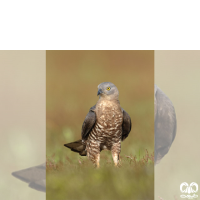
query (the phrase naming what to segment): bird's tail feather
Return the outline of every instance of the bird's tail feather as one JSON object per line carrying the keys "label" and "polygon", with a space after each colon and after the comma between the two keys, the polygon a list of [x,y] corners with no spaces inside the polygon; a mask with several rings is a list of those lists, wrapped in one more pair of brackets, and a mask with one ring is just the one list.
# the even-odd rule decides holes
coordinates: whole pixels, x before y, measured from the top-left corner
{"label": "bird's tail feather", "polygon": [[71,142],[73,143],[64,144],[64,146],[70,149],[72,149],[70,150],[78,153],[82,156],[86,156],[87,154],[86,149],[85,151],[86,147],[85,143],[82,142],[82,140],[77,140],[79,141]]}

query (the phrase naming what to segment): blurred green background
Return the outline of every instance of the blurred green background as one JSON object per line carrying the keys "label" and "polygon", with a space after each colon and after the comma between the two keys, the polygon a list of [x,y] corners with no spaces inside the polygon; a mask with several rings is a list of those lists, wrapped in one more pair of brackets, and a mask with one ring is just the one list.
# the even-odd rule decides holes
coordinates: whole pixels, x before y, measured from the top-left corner
{"label": "blurred green background", "polygon": [[[47,124],[46,132],[47,176],[47,199],[105,199],[153,199],[154,189],[154,172],[153,168],[154,136],[154,51],[46,51],[46,58],[46,126]],[[132,129],[128,138],[122,143],[121,158],[121,164],[119,168],[114,168],[110,152],[105,151],[101,152],[100,169],[96,171],[86,157],[82,157],[63,146],[66,143],[72,142],[81,138],[81,130],[82,124],[90,108],[95,105],[98,99],[97,94],[97,85],[107,81],[112,82],[118,87],[120,104],[129,114],[132,120]]]}

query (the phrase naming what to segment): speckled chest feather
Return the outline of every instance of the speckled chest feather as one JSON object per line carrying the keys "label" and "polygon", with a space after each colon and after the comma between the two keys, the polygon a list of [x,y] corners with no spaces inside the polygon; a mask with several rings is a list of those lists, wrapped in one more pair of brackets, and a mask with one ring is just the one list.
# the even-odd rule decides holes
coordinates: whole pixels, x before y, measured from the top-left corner
{"label": "speckled chest feather", "polygon": [[95,113],[96,111],[96,119],[97,119],[93,129],[92,130],[89,138],[91,139],[95,139],[95,141],[100,143],[101,147],[101,149],[110,149],[114,143],[121,141],[122,133],[123,114],[122,110],[118,101],[114,101],[105,100],[97,102]]}

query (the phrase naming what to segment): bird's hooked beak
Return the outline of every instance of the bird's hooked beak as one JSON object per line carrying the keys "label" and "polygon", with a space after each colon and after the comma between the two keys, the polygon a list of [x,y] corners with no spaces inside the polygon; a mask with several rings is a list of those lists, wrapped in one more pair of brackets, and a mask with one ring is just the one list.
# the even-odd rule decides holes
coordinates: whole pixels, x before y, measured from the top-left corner
{"label": "bird's hooked beak", "polygon": [[98,89],[97,96],[103,93],[102,89]]}

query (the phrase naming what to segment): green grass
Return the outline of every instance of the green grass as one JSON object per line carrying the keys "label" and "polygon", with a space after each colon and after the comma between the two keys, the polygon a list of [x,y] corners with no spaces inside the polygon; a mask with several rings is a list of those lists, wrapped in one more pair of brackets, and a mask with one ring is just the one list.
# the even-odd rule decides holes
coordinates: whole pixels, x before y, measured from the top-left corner
{"label": "green grass", "polygon": [[64,161],[60,161],[56,162],[55,155],[47,158],[47,192],[47,199],[50,200],[68,200],[66,199],[75,200],[77,199],[84,200],[94,199],[99,200],[125,200],[136,199],[138,200],[153,199],[154,181],[154,164],[153,162],[154,158],[152,154],[150,156],[149,151],[145,150],[145,154],[139,158],[140,157],[134,156],[121,155],[119,167],[114,167],[112,159],[109,152],[104,152],[101,156],[100,168],[96,169],[90,161],[85,157],[79,157],[73,161],[68,157],[65,158]]}

